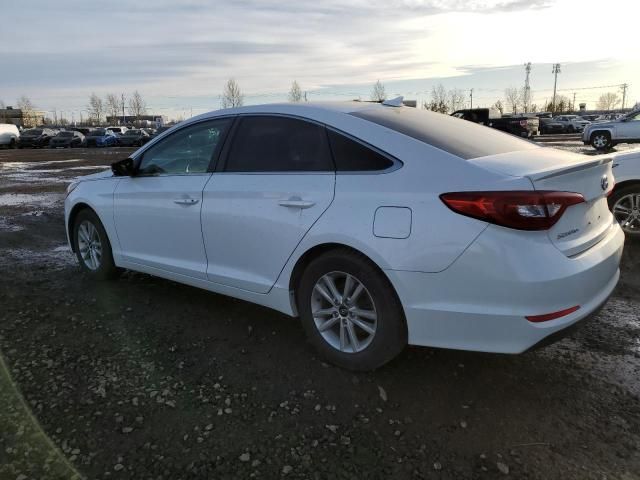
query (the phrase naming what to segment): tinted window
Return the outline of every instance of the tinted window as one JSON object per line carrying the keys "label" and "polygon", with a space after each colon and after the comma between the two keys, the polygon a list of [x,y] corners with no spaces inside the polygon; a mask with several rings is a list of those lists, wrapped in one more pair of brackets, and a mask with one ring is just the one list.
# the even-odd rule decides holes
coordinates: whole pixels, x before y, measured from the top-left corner
{"label": "tinted window", "polygon": [[217,151],[228,127],[231,123],[231,119],[219,119],[197,124],[177,131],[150,148],[144,154],[139,167],[139,173],[144,174],[154,174],[158,173],[171,174],[205,173],[214,155]]}
{"label": "tinted window", "polygon": [[497,154],[538,148],[542,148],[532,143],[494,129],[458,119],[451,116],[409,107],[386,107],[380,106],[352,112],[351,115],[367,120],[418,140],[437,148],[464,159],[468,159]]}
{"label": "tinted window", "polygon": [[393,161],[368,147],[339,133],[329,130],[329,135],[331,148],[338,171],[368,171],[385,170],[393,165]]}
{"label": "tinted window", "polygon": [[233,144],[229,152],[225,170],[235,172],[313,171],[333,171],[334,167],[332,162],[325,130],[323,126],[301,120],[283,117],[256,116],[242,118],[233,140]]}

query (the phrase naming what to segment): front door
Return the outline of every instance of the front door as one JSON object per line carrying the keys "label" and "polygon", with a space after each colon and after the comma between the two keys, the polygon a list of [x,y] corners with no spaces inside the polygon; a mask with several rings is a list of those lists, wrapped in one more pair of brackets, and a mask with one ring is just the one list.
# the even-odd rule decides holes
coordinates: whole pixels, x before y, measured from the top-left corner
{"label": "front door", "polygon": [[139,162],[136,176],[123,178],[118,184],[114,196],[114,208],[115,224],[122,255],[125,261],[206,280],[207,259],[203,243],[200,217],[202,206],[202,192],[211,175],[210,171],[230,122],[230,118],[206,121],[180,129],[144,152]]}
{"label": "front door", "polygon": [[202,228],[208,262],[207,274],[210,281],[259,293],[267,293],[276,281],[286,262],[306,233],[328,207],[334,197],[335,173],[324,126],[306,121],[280,116],[245,116],[239,118],[239,124],[225,159],[223,171],[215,173],[203,191]]}

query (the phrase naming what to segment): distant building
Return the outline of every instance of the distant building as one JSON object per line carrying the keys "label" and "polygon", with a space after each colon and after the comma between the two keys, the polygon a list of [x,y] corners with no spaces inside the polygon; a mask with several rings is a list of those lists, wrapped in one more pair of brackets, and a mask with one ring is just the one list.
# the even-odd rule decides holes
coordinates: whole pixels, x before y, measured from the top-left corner
{"label": "distant building", "polygon": [[20,109],[15,109],[8,105],[5,109],[0,109],[0,123],[7,123],[22,127],[35,127],[44,123],[44,112],[40,111],[34,111],[26,112]]}
{"label": "distant building", "polygon": [[106,119],[107,124],[112,125],[123,125],[138,124],[141,126],[154,126],[158,125],[161,126],[167,123],[167,117],[162,115],[152,115],[141,115],[137,117],[132,115],[118,116],[107,116]]}

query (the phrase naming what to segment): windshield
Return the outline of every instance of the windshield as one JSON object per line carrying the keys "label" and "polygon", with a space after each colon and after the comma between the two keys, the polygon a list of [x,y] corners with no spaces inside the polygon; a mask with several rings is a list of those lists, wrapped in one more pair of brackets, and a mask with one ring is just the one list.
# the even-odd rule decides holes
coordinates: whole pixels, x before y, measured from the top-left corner
{"label": "windshield", "polygon": [[63,132],[61,132],[56,135],[58,137],[73,137],[74,135],[74,133],[73,132],[65,131]]}
{"label": "windshield", "polygon": [[126,132],[125,135],[130,136],[134,136],[139,135],[141,134],[140,130],[130,130]]}
{"label": "windshield", "polygon": [[32,136],[37,136],[42,135],[43,131],[42,129],[30,129],[26,131],[25,131],[23,135],[27,136],[34,135]]}
{"label": "windshield", "polygon": [[103,136],[107,134],[106,130],[102,129],[97,129],[99,130],[95,130],[89,133],[88,136],[93,137]]}

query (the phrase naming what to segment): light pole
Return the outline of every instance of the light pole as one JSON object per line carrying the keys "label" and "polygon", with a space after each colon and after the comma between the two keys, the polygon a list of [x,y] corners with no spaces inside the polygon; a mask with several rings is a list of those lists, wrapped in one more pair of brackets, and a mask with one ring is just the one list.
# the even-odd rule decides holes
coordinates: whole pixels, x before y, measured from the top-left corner
{"label": "light pole", "polygon": [[552,73],[555,75],[554,80],[554,89],[553,93],[552,108],[554,114],[556,111],[556,97],[557,77],[560,72],[561,74],[561,67],[560,63],[555,63],[554,65],[553,63]]}

